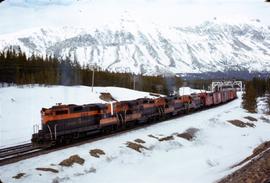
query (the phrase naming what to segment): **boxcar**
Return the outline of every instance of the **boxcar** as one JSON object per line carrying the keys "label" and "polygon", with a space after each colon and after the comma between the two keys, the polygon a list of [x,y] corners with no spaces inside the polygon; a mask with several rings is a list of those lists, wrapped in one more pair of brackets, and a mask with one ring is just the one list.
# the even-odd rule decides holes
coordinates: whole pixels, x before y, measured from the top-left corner
{"label": "boxcar", "polygon": [[214,92],[213,95],[213,99],[214,105],[220,104],[222,102],[221,97],[221,93],[219,92]]}

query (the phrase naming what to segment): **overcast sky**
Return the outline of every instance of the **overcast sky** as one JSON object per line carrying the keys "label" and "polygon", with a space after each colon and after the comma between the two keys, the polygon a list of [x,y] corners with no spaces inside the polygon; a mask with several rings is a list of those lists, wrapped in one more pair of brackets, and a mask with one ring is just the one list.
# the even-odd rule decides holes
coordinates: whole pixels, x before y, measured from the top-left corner
{"label": "overcast sky", "polygon": [[264,0],[6,0],[0,4],[0,34],[13,32],[36,27],[55,26],[63,26],[67,25],[78,26],[91,25],[96,26],[99,24],[110,24],[111,21],[119,21],[123,15],[135,20],[137,22],[144,21],[153,22],[157,24],[165,24],[177,26],[181,26],[193,24],[198,24],[206,20],[212,20],[216,17],[217,20],[229,22],[243,22],[256,19],[260,19],[262,24],[270,25],[270,3],[265,3]]}

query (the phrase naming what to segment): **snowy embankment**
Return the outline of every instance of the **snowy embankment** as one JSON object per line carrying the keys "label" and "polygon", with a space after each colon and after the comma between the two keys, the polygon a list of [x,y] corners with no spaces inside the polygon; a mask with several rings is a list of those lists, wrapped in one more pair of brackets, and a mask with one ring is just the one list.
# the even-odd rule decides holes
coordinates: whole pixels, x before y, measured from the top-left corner
{"label": "snowy embankment", "polygon": [[105,102],[99,98],[101,92],[110,92],[115,100],[129,100],[146,97],[151,97],[149,93],[136,91],[123,88],[113,87],[94,87],[94,92],[92,92],[91,87],[81,86],[70,87],[64,86],[38,87],[40,86],[31,87],[29,86],[25,86],[20,88],[16,87],[10,87],[0,88],[0,148],[30,141],[33,130],[33,126],[41,123],[40,111],[43,107],[48,108],[58,103],[69,104],[76,104],[101,103]]}
{"label": "snowy embankment", "polygon": [[270,93],[269,95],[268,93],[267,96],[264,97],[258,97],[257,100],[257,112],[263,114],[270,114],[270,110],[268,106],[267,99],[268,101],[267,97],[269,97]]}
{"label": "snowy embankment", "polygon": [[[1,175],[0,179],[4,182],[81,182],[97,182],[102,183],[113,182],[143,182],[147,183],[151,182],[160,183],[171,182],[169,183],[180,182],[187,183],[198,182],[207,183],[214,182],[235,170],[230,168],[233,164],[239,162],[252,153],[252,150],[263,141],[270,140],[270,129],[269,116],[261,114],[250,114],[241,108],[241,94],[239,94],[239,98],[227,104],[217,107],[150,126],[146,128],[126,133],[107,139],[105,139],[55,152],[1,167]],[[76,163],[69,167],[58,165],[61,161],[77,154],[86,161],[81,165]],[[140,139],[146,143],[136,143],[146,148],[140,148],[141,152],[135,151],[134,149],[127,147],[127,142],[135,142],[134,139]],[[93,100],[89,92],[73,93],[74,97],[85,98],[85,103]],[[137,94],[126,93],[124,89],[111,88],[118,91],[112,94],[114,97],[127,95],[136,97]],[[49,102],[50,97],[46,98],[40,94],[40,99],[27,103],[29,107],[33,105],[39,108],[38,102],[43,101]],[[193,139],[189,138],[185,139],[182,134],[188,129],[196,129]],[[99,149],[103,150],[105,154],[97,158],[90,155],[89,151],[95,149]],[[229,123],[228,120],[240,120],[248,125],[242,128]],[[44,94],[53,96],[62,94],[42,88],[37,88],[36,91],[46,90],[47,93],[41,92]],[[36,170],[36,168],[51,168],[58,171],[57,173]],[[20,179],[11,178],[19,173],[24,173]],[[18,131],[16,124],[22,124],[18,121],[13,123],[13,127]],[[17,95],[18,106],[14,105],[15,111],[19,105],[20,97]],[[248,116],[258,121],[251,121],[246,118]],[[14,88],[8,92],[11,97],[11,92],[19,89]],[[12,106],[12,101],[5,102]],[[25,89],[29,95],[30,89]],[[5,93],[2,88],[0,93]]]}

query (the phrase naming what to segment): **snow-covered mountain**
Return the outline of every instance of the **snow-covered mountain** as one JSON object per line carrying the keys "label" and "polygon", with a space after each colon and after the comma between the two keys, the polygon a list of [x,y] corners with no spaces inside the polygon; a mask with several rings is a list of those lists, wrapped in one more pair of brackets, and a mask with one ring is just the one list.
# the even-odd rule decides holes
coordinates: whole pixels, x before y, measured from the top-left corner
{"label": "snow-covered mountain", "polygon": [[122,19],[121,24],[95,28],[76,28],[72,27],[52,28],[39,28],[13,34],[4,35],[0,36],[0,49],[4,50],[11,46],[18,46],[29,55],[33,54],[46,55],[53,55],[59,58],[66,58],[75,59],[82,64],[98,65],[101,68],[119,72],[128,72],[152,74],[168,72],[181,73],[197,73],[211,71],[242,70],[257,71],[270,71],[270,27],[264,26],[257,22],[250,22],[250,24],[233,24],[219,23],[214,21],[201,24],[196,26],[178,27],[151,25],[143,26],[138,25],[135,21]]}
{"label": "snow-covered mountain", "polygon": [[270,8],[268,4],[260,0],[236,0],[232,1],[222,0],[194,0],[190,1],[184,0],[116,0],[58,0],[54,1],[48,0],[7,0],[0,4],[0,51],[4,50],[11,46],[19,46],[28,54],[53,55],[59,58],[64,58],[68,57],[72,60],[76,59],[82,64],[97,65],[102,68],[112,71],[151,74],[160,74],[169,72],[178,73],[199,73],[209,71],[244,70],[255,71],[270,71],[270,22],[268,17]]}

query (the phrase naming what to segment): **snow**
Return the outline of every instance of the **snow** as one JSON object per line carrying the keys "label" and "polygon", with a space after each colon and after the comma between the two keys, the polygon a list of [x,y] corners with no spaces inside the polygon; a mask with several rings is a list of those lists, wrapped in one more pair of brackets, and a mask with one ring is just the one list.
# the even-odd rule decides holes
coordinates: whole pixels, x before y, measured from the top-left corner
{"label": "snow", "polygon": [[[270,110],[267,103],[267,97],[270,97],[270,96],[265,96],[263,97],[258,97],[257,100],[257,112],[261,114],[270,114]],[[267,95],[269,95],[268,93]]]}
{"label": "snow", "polygon": [[115,72],[121,72],[140,73],[150,75],[160,75],[167,72],[180,73],[194,73],[236,70],[261,71],[270,72],[270,56],[267,51],[270,49],[270,29],[262,23],[255,24],[251,21],[244,23],[233,24],[214,21],[208,21],[198,25],[185,27],[181,26],[163,26],[159,24],[150,24],[145,25],[135,21],[128,21],[125,16],[122,21],[115,25],[102,26],[96,25],[77,27],[72,24],[70,26],[58,27],[43,26],[8,34],[0,34],[0,51],[5,50],[11,46],[18,46],[24,51],[29,58],[33,53],[44,57],[49,55],[54,56],[61,60],[66,58],[75,59],[82,65],[90,64],[91,66],[98,65],[101,69]]}
{"label": "snow", "polygon": [[[141,129],[125,133],[109,138],[55,152],[1,167],[1,175],[0,179],[4,182],[51,182],[55,181],[64,182],[109,182],[113,183],[126,182],[152,182],[159,183],[168,182],[172,183],[177,182],[190,183],[198,181],[204,183],[214,182],[233,171],[230,167],[251,154],[253,149],[262,142],[270,139],[270,124],[260,120],[262,116],[269,119],[269,115],[259,114],[250,114],[241,108],[241,93],[238,93],[238,99],[220,106],[174,119],[170,120]],[[5,94],[5,101],[1,96],[1,104],[12,105],[11,97],[16,101],[11,111],[18,111],[20,105],[28,106],[32,105],[34,106],[28,109],[35,113],[35,108],[39,108],[39,102],[44,101],[42,105],[52,105],[55,101],[49,98],[42,98],[47,95],[54,96],[64,101],[58,90],[67,91],[65,101],[74,101],[84,97],[86,103],[90,100],[97,101],[97,95],[90,92],[90,88],[80,86],[78,87],[56,87],[48,88],[40,87],[20,89],[16,88],[4,88],[0,89],[1,95]],[[189,128],[195,128],[199,129],[194,140],[190,141],[174,136],[174,140],[166,141],[161,142],[148,136],[151,134],[158,137],[163,137],[183,132]],[[103,88],[111,92],[118,97],[134,97],[148,95],[145,93],[138,93],[135,91],[118,88]],[[82,166],[75,163],[72,167],[61,167],[58,163],[74,154],[77,154],[86,160]],[[254,123],[256,127],[239,128],[226,121],[237,119],[247,122],[246,116],[251,116],[259,120]],[[141,144],[149,149],[139,153],[125,146],[127,141],[132,141],[138,138],[143,140],[147,143]],[[99,158],[95,158],[89,155],[89,149],[101,148],[106,154]],[[59,170],[58,174],[34,170],[38,167],[50,167]],[[11,177],[21,172],[27,174],[17,181]],[[21,122],[17,121],[13,123],[14,130],[22,129]],[[27,100],[25,96],[32,96],[40,97],[35,100]],[[2,119],[9,113],[3,113],[6,107],[2,108]],[[104,89],[96,87],[95,91],[100,91]],[[5,135],[13,133],[7,131]],[[95,172],[91,172],[90,169],[95,169]],[[19,120],[23,116],[17,116]]]}
{"label": "snow", "polygon": [[179,88],[179,95],[183,96],[181,95],[188,95],[193,94],[196,93],[194,94],[198,93],[202,93],[207,92],[205,90],[195,89],[193,89],[189,87],[183,87]]}
{"label": "snow", "polygon": [[105,102],[99,98],[100,92],[110,92],[116,100],[132,100],[138,98],[151,97],[149,93],[136,91],[123,88],[111,87],[94,87],[93,94],[91,88],[92,87],[80,86],[71,87],[65,86],[57,86],[43,87],[33,86],[35,87],[27,86],[23,86],[22,88],[18,87],[10,87],[0,88],[0,148],[27,142],[30,141],[33,130],[33,126],[37,124],[40,125],[40,111],[43,107],[48,108],[58,103],[67,104],[74,104],[103,103]]}

